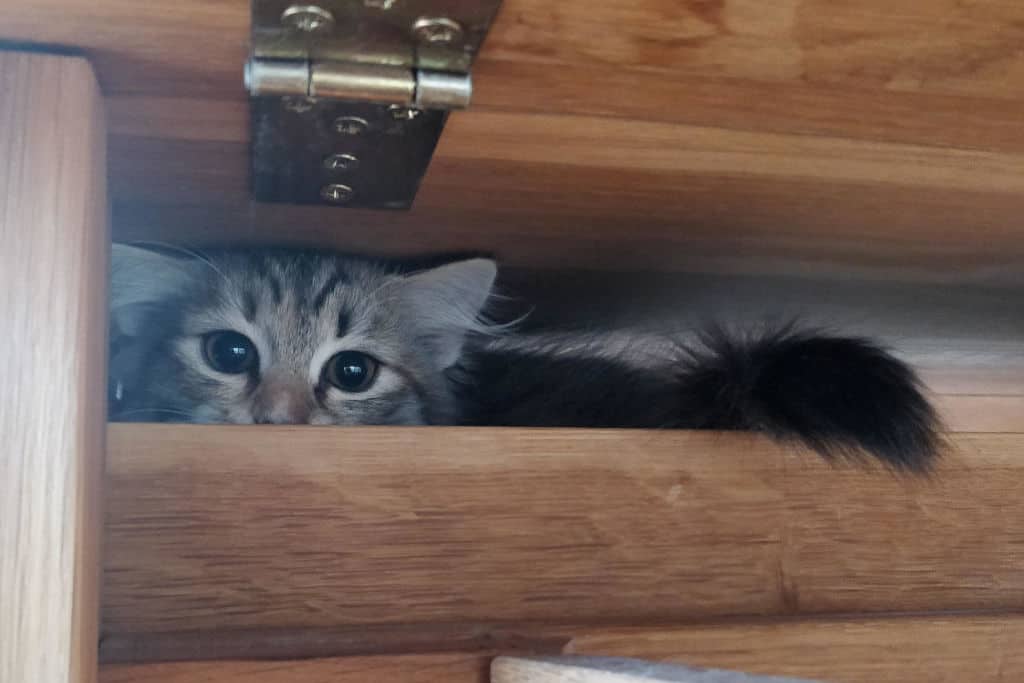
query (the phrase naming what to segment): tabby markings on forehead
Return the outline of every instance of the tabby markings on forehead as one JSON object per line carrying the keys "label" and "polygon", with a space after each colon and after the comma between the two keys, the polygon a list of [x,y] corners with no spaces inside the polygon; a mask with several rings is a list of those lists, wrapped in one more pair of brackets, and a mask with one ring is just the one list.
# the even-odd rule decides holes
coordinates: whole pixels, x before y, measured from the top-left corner
{"label": "tabby markings on forehead", "polygon": [[256,275],[267,283],[270,289],[272,299],[275,305],[280,305],[283,299],[282,284],[277,274],[273,272],[270,260],[265,256],[256,261],[254,266]]}
{"label": "tabby markings on forehead", "polygon": [[338,315],[336,334],[338,338],[344,337],[349,330],[351,321],[349,314],[345,311],[341,310]]}
{"label": "tabby markings on forehead", "polygon": [[246,290],[243,294],[243,305],[242,312],[247,321],[251,323],[255,322],[257,307],[258,309],[257,299],[254,293],[250,290]]}
{"label": "tabby markings on forehead", "polygon": [[328,298],[332,294],[339,284],[349,284],[349,280],[345,274],[337,269],[327,280],[322,287],[313,300],[313,310],[316,315],[320,313]]}

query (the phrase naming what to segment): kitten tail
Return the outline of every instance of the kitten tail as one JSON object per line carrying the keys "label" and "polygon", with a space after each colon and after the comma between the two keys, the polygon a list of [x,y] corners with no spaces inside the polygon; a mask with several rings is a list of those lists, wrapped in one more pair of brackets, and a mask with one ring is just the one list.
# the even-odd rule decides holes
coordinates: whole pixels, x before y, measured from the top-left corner
{"label": "kitten tail", "polygon": [[898,470],[927,471],[940,448],[939,419],[922,391],[919,379],[908,366],[865,339],[836,337],[786,328],[753,338],[733,337],[716,327],[702,334],[702,348],[685,350],[680,374],[681,414],[688,426],[710,429],[741,429],[765,432],[778,439],[802,443],[826,457],[872,455]]}

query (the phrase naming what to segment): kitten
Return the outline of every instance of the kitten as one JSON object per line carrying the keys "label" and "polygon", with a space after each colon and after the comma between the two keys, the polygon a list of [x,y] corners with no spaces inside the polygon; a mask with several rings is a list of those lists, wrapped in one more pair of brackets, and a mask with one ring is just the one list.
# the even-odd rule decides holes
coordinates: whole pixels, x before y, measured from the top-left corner
{"label": "kitten", "polygon": [[824,455],[868,453],[897,468],[925,469],[938,448],[937,420],[912,370],[868,341],[831,336],[789,328],[744,339],[711,329],[690,344],[644,338],[617,350],[582,336],[528,336],[490,322],[485,313],[497,272],[494,261],[474,257],[412,272],[387,263],[321,251],[263,249],[171,254],[115,244],[113,254],[111,310],[111,419],[225,423],[376,425],[427,424],[742,429],[764,431],[777,438],[799,441]]}

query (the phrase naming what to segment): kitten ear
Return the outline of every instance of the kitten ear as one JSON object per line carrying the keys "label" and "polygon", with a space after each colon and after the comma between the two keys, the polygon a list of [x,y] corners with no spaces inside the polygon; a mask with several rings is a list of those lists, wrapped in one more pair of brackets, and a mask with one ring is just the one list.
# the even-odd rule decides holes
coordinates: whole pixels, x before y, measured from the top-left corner
{"label": "kitten ear", "polygon": [[131,336],[138,335],[148,308],[171,297],[195,277],[196,263],[191,259],[176,257],[141,248],[115,243],[111,249],[110,311],[112,326],[120,334]]}
{"label": "kitten ear", "polygon": [[492,259],[474,258],[444,265],[402,277],[399,295],[401,316],[414,327],[415,343],[425,345],[441,369],[445,369],[455,364],[460,357],[467,333],[487,329],[482,315],[497,274],[497,265]]}

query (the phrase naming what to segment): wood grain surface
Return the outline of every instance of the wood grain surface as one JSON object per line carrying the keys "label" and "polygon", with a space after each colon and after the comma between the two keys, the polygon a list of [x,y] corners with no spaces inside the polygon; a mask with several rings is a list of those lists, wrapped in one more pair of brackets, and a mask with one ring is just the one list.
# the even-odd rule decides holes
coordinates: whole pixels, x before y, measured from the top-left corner
{"label": "wood grain surface", "polygon": [[106,253],[108,249],[105,185],[105,136],[102,106],[93,72],[84,60],[0,52],[0,279],[0,318],[4,323],[0,354],[0,379],[4,388],[0,404],[0,682],[89,683],[96,675],[101,516],[100,505],[104,442]]}
{"label": "wood grain surface", "polygon": [[371,680],[375,683],[487,683],[490,658],[476,654],[425,655],[351,657],[320,660],[243,662],[235,661],[132,665],[108,665],[101,668],[99,683],[367,683]]}
{"label": "wood grain surface", "polygon": [[114,138],[112,149],[119,238],[176,240],[194,244],[242,240],[327,245],[379,254],[473,249],[493,252],[511,265],[749,272],[809,272],[820,275],[877,274],[897,279],[1019,281],[1024,251],[1016,220],[1024,207],[1024,159],[1018,153],[955,149],[784,133],[767,133],[595,117],[475,111],[452,118],[412,213],[384,213],[251,204],[247,196],[245,142]]}
{"label": "wood grain surface", "polygon": [[[773,83],[804,83],[911,93],[929,93],[1020,100],[1020,90],[1012,86],[1024,73],[1024,59],[1017,50],[1024,35],[1024,11],[1015,1],[989,0],[967,4],[946,0],[923,4],[910,0],[867,0],[851,5],[830,0],[790,0],[769,5],[732,0],[698,1],[644,0],[626,5],[568,2],[553,6],[543,0],[506,0],[482,54],[483,62],[633,69],[668,74]],[[2,35],[5,39],[80,46],[96,61],[108,92],[206,96],[241,89],[240,66],[247,53],[249,10],[247,2],[187,0],[155,9],[121,0],[100,0],[88,6],[66,0],[7,0]]]}
{"label": "wood grain surface", "polygon": [[[882,273],[886,278],[946,280],[985,279],[1020,282],[1024,251],[1016,220],[1024,206],[1024,158],[1015,152],[964,150],[785,133],[768,133],[610,118],[477,111],[453,117],[412,213],[328,211],[320,207],[253,205],[248,199],[244,137],[230,142],[114,137],[112,148],[118,231],[120,239],[158,239],[196,244],[242,240],[341,246],[349,250],[390,253],[476,249],[493,252],[512,265],[752,272],[808,272],[820,275]],[[158,206],[174,212],[167,221]]]}
{"label": "wood grain surface", "polygon": [[530,266],[762,272],[802,270],[834,275],[854,274],[937,281],[976,280],[1020,282],[1024,253],[1018,218],[1024,208],[1020,88],[1024,8],[1006,0],[956,2],[796,0],[764,4],[736,0],[647,0],[627,4],[507,0],[477,65],[474,109],[453,116],[416,205],[409,215],[250,204],[247,194],[247,110],[240,71],[247,52],[248,3],[184,0],[155,9],[113,0],[84,5],[66,0],[9,0],[1,12],[0,39],[75,46],[95,60],[112,114],[112,183],[118,236],[202,243],[212,240],[328,244],[352,250],[391,253],[478,248],[496,253],[509,263]]}
{"label": "wood grain surface", "polygon": [[[546,633],[550,646],[535,646],[534,654],[576,654],[631,657],[693,666],[737,669],[767,675],[785,675],[847,683],[1012,683],[1024,676],[1024,620],[1018,615],[982,616],[948,615],[936,616],[758,621],[670,627],[624,628],[577,628],[537,627],[521,631],[536,636]],[[301,660],[193,662],[134,664],[109,664],[101,669],[101,683],[192,683],[199,680],[221,683],[328,683],[410,681],[417,683],[487,683],[487,667],[494,655],[518,651],[500,643],[494,647],[446,652],[341,657]]]}
{"label": "wood grain surface", "polygon": [[684,432],[485,429],[350,429],[112,425],[110,439],[104,628],[107,635],[213,629],[334,627],[378,624],[553,620],[649,622],[722,616],[1024,607],[1024,574],[1019,563],[1023,437],[1015,434],[953,434],[950,452],[930,479],[910,479],[851,465],[830,465],[751,435]]}

